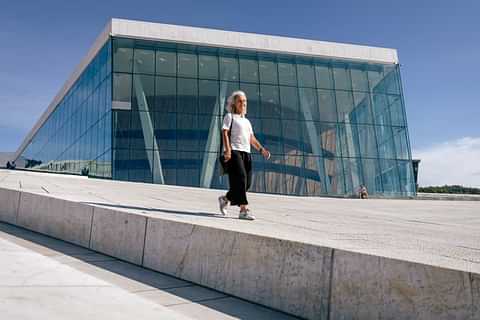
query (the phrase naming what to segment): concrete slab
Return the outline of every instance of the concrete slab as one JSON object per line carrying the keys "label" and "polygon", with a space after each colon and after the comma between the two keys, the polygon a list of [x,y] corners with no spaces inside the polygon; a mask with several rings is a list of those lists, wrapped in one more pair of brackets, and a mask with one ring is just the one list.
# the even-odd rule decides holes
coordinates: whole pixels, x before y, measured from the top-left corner
{"label": "concrete slab", "polygon": [[[476,304],[479,296],[478,276],[480,272],[480,201],[431,201],[370,199],[366,200],[293,197],[259,194],[249,194],[249,200],[257,220],[253,222],[241,221],[236,218],[236,208],[230,208],[228,217],[219,217],[216,199],[223,191],[193,188],[87,179],[72,177],[20,172],[6,173],[0,170],[0,187],[22,190],[29,187],[47,189],[50,196],[66,198],[106,210],[111,208],[116,214],[99,213],[95,240],[98,244],[97,250],[137,264],[142,264],[139,252],[144,252],[143,264],[148,267],[230,294],[306,318],[315,318],[328,316],[332,319],[346,317],[366,319],[380,315],[387,318],[396,313],[410,317],[439,318],[471,316],[480,318]],[[356,294],[345,295],[350,290]]]}
{"label": "concrete slab", "polygon": [[89,246],[93,212],[93,207],[81,203],[64,200],[48,196],[22,192],[20,199],[17,221],[16,225],[35,231],[85,247]]}
{"label": "concrete slab", "polygon": [[16,224],[19,203],[20,193],[19,191],[1,188],[0,189],[0,201],[1,205],[0,210],[0,221],[9,223]]}
{"label": "concrete slab", "polygon": [[95,207],[94,212],[91,237],[90,248],[96,251],[130,262],[140,265],[142,264],[146,225],[147,221],[146,217],[125,212],[97,207]]}

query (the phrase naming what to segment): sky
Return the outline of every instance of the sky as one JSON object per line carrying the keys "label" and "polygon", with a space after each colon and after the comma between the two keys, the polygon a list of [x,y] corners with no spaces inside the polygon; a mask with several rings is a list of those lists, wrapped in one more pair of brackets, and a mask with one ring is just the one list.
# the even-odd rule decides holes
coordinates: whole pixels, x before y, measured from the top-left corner
{"label": "sky", "polygon": [[237,31],[288,36],[293,37],[385,47],[398,49],[408,124],[413,157],[421,159],[419,174],[419,185],[458,184],[480,187],[480,63],[480,1],[470,0],[448,1],[442,0],[410,1],[363,0],[311,1],[197,1],[191,0],[157,1],[25,1],[2,1],[0,16],[0,151],[15,151],[93,43],[109,19],[113,17]]}

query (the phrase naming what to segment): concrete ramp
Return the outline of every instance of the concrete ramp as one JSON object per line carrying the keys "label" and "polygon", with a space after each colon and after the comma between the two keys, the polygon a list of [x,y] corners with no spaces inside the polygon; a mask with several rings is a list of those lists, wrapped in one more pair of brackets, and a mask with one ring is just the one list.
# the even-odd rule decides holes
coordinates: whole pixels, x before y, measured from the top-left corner
{"label": "concrete ramp", "polygon": [[323,199],[251,194],[249,200],[258,219],[253,222],[237,220],[236,210],[226,217],[217,215],[216,198],[222,191],[101,180],[36,173],[0,171],[0,220],[57,238],[142,266],[230,294],[244,299],[307,319],[480,319],[480,203],[464,201],[458,203],[443,201]]}

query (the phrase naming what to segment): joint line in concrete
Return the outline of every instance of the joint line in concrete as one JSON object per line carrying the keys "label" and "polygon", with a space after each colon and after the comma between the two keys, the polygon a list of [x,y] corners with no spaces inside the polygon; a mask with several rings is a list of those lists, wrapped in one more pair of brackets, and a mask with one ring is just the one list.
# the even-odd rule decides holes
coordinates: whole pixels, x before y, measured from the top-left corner
{"label": "joint line in concrete", "polygon": [[144,262],[145,252],[146,241],[147,235],[147,230],[149,218],[147,216],[146,218],[145,229],[144,236],[144,240],[142,248],[142,257],[141,264],[139,265],[143,266]]}
{"label": "joint line in concrete", "polygon": [[18,217],[20,211],[20,207],[21,201],[22,192],[19,191],[18,201],[17,208],[15,216],[15,225],[17,225]]}
{"label": "joint line in concrete", "polygon": [[330,265],[329,281],[328,296],[327,315],[327,320],[330,320],[331,318],[331,309],[332,293],[333,283],[334,263],[334,255],[335,249],[332,248],[330,258],[331,258]]}
{"label": "joint line in concrete", "polygon": [[91,223],[90,230],[89,241],[88,248],[91,249],[91,245],[93,229],[93,223],[95,211],[95,207],[92,206],[91,209],[92,207]]}

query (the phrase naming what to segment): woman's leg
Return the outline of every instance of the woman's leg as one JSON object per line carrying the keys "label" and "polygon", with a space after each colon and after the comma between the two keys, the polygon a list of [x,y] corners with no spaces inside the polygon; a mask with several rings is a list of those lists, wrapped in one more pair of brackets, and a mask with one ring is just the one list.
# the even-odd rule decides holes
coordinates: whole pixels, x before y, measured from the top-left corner
{"label": "woman's leg", "polygon": [[228,170],[229,180],[229,186],[230,188],[226,196],[232,205],[236,205],[240,206],[245,205],[249,205],[246,197],[247,183],[247,174],[244,163],[243,158],[242,152],[237,151],[233,150]]}

